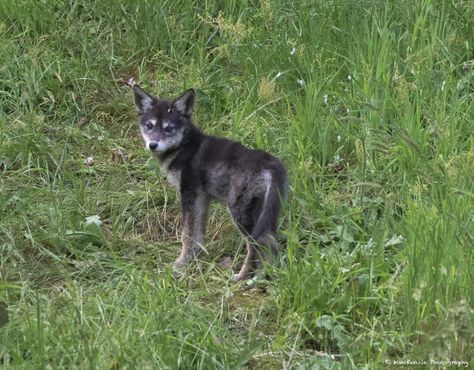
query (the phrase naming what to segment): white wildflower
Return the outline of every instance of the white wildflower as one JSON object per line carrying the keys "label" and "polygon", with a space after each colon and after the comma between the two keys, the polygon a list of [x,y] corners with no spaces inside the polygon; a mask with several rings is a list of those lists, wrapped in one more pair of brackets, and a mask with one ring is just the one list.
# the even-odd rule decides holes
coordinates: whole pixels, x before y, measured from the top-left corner
{"label": "white wildflower", "polygon": [[85,218],[85,221],[86,225],[92,225],[100,226],[102,222],[99,215],[93,215]]}
{"label": "white wildflower", "polygon": [[442,265],[440,267],[440,271],[442,275],[447,276],[448,272],[446,267]]}
{"label": "white wildflower", "polygon": [[94,163],[94,158],[91,156],[87,157],[84,161],[84,164],[87,166],[92,166]]}
{"label": "white wildflower", "polygon": [[421,289],[415,289],[412,295],[414,300],[418,302],[419,301],[421,300],[421,293],[422,295]]}

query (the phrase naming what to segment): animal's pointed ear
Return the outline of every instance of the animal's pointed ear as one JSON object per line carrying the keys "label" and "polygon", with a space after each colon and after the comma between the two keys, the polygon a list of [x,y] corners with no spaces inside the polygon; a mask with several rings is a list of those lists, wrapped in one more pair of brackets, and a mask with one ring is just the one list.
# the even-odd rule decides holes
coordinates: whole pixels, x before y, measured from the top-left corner
{"label": "animal's pointed ear", "polygon": [[148,112],[153,106],[156,100],[156,99],[147,93],[137,85],[133,85],[134,98],[135,104],[137,108],[139,114],[142,114]]}
{"label": "animal's pointed ear", "polygon": [[182,114],[186,116],[191,116],[192,113],[195,100],[195,93],[193,89],[189,89],[186,91],[180,96],[174,100],[173,104],[173,108],[177,113]]}

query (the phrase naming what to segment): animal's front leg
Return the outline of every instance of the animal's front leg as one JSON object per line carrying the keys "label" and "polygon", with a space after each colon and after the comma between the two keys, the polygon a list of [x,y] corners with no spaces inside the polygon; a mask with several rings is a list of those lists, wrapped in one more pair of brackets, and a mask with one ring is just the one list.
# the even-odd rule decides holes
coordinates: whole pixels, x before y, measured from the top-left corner
{"label": "animal's front leg", "polygon": [[192,213],[188,212],[182,212],[182,229],[181,238],[182,246],[181,253],[179,257],[173,264],[173,269],[180,269],[188,265],[192,260],[194,258],[192,237],[193,233],[193,217]]}
{"label": "animal's front leg", "polygon": [[207,196],[203,193],[199,193],[195,194],[191,193],[184,193],[182,196],[182,233],[181,237],[182,243],[182,249],[179,258],[174,262],[173,266],[176,270],[182,268],[189,264],[201,250],[204,243],[204,237],[209,200]]}

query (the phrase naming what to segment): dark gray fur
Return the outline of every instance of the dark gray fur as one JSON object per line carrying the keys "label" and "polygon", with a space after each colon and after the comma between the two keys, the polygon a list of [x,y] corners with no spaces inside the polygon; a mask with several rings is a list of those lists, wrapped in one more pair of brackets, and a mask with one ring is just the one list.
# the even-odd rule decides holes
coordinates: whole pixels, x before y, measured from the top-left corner
{"label": "dark gray fur", "polygon": [[275,238],[278,216],[287,187],[287,180],[285,168],[278,159],[261,150],[250,150],[237,142],[204,134],[190,121],[195,99],[194,91],[190,89],[174,100],[159,99],[151,96],[135,84],[133,89],[135,101],[138,110],[140,130],[146,146],[156,154],[162,170],[171,184],[177,188],[181,197],[182,221],[182,253],[172,266],[176,269],[181,269],[190,263],[203,245],[208,206],[211,199],[216,199],[226,205],[238,229],[247,241],[247,256],[239,273],[234,276],[235,281],[247,278],[252,271],[261,267],[260,258],[268,260],[276,255],[278,248]]}

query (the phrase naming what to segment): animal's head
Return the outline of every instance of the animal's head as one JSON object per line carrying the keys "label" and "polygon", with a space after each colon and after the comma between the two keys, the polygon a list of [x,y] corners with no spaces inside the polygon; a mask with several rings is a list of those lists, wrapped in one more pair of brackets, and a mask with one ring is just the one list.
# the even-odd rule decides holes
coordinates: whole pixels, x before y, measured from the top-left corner
{"label": "animal's head", "polygon": [[137,85],[133,86],[135,104],[138,111],[138,119],[140,127],[140,131],[145,143],[146,148],[157,153],[163,153],[178,147],[181,143],[185,135],[187,130],[191,125],[191,116],[195,100],[195,95],[194,90],[190,89],[186,91],[180,96],[173,100],[160,99],[152,96],[147,93]]}

